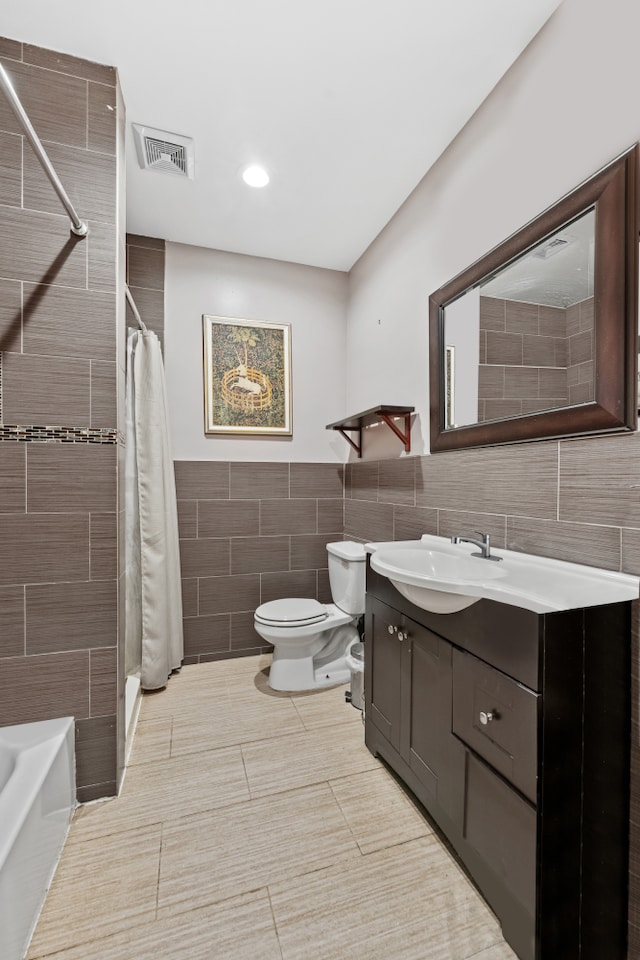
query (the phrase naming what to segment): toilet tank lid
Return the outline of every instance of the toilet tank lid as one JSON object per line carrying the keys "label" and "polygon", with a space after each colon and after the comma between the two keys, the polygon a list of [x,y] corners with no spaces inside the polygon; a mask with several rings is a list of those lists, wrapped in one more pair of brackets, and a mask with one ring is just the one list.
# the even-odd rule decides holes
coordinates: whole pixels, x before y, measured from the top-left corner
{"label": "toilet tank lid", "polygon": [[327,608],[315,600],[303,598],[287,598],[267,602],[258,607],[255,613],[255,617],[259,622],[272,623],[286,623],[290,625],[302,625],[320,622],[328,617]]}
{"label": "toilet tank lid", "polygon": [[334,542],[326,544],[328,552],[342,559],[353,561],[360,561],[364,562],[366,558],[366,554],[363,544],[350,541],[343,541],[339,542]]}

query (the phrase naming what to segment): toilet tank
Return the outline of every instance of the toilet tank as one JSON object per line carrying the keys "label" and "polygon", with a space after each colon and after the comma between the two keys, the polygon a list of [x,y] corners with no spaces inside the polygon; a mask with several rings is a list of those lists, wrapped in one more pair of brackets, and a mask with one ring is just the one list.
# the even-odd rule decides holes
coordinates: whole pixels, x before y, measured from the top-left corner
{"label": "toilet tank", "polygon": [[365,611],[366,554],[363,545],[348,541],[327,543],[329,577],[333,602],[343,611],[353,616],[358,616]]}

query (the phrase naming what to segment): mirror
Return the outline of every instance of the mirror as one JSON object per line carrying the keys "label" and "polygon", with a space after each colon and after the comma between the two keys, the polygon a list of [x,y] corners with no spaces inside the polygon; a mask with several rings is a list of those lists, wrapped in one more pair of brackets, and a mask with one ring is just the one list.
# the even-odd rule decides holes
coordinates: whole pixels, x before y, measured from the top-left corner
{"label": "mirror", "polygon": [[598,173],[431,296],[430,301],[430,369],[431,451],[620,430],[634,430],[637,425],[637,369],[638,263],[637,180],[638,151],[637,145]]}

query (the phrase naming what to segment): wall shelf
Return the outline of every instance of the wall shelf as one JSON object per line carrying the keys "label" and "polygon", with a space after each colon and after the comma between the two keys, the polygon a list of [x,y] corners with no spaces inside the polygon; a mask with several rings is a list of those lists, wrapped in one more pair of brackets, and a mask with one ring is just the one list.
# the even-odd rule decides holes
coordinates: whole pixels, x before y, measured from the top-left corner
{"label": "wall shelf", "polygon": [[[364,427],[384,422],[403,443],[405,451],[409,454],[411,447],[410,441],[411,415],[415,411],[415,407],[380,405],[327,425],[325,429],[332,429],[338,431],[356,452],[358,457],[362,457],[362,431]],[[394,422],[395,418],[404,417],[404,431]],[[357,433],[357,441],[346,432]]]}

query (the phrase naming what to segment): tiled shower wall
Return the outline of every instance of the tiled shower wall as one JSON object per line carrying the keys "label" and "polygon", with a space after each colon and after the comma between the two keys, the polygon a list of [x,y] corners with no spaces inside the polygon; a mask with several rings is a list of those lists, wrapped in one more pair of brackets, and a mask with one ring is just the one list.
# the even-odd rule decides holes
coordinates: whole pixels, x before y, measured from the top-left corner
{"label": "tiled shower wall", "polygon": [[[347,464],[345,476],[345,537],[360,540],[412,539],[428,532],[444,536],[473,535],[474,529],[489,532],[494,545],[640,575],[640,433],[608,437],[554,441],[442,453],[429,456]],[[631,764],[629,960],[640,958],[640,662],[638,601],[634,605],[632,640],[632,760]]]}
{"label": "tiled shower wall", "polygon": [[336,463],[254,463],[211,461],[179,461],[175,462],[183,585],[185,657],[188,663],[256,654],[268,648],[253,628],[254,611],[259,604],[284,597],[309,597],[328,603],[331,598],[328,580],[326,543],[343,538],[343,466]]}
{"label": "tiled shower wall", "polygon": [[573,305],[567,309],[483,296],[480,300],[479,387],[478,420],[483,421],[532,413],[536,411],[590,401],[594,398],[593,358],[594,354],[594,302],[592,297]]}
{"label": "tiled shower wall", "polygon": [[0,39],[0,57],[80,216],[89,221],[90,235],[81,241],[71,235],[66,214],[1,94],[0,101],[0,361],[2,368],[0,427],[0,726],[68,715],[76,717],[77,781],[80,800],[115,792],[117,773],[116,719],[118,707],[117,419],[118,311],[116,272],[118,258],[117,149],[123,121],[117,122],[116,70],[10,40]]}
{"label": "tiled shower wall", "polygon": [[[164,338],[164,289],[165,267],[165,249],[166,245],[164,240],[127,234],[126,241],[126,277],[129,288],[141,317],[147,328],[157,334],[162,345]],[[128,304],[126,310],[127,326],[138,328]]]}

